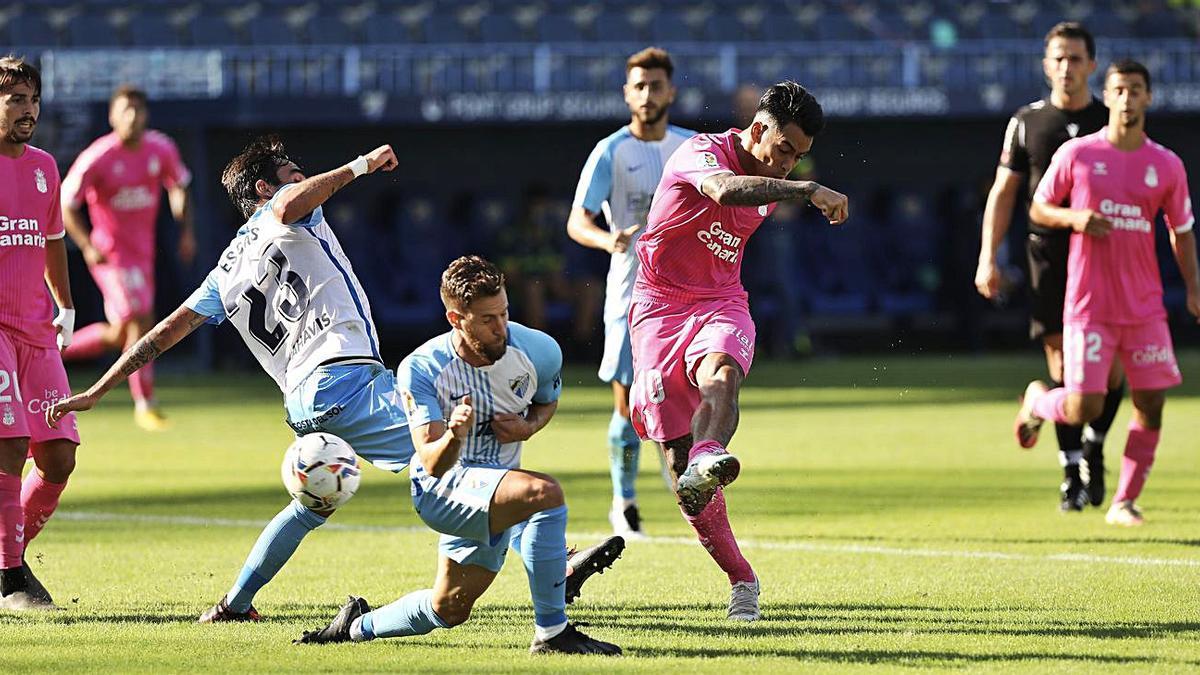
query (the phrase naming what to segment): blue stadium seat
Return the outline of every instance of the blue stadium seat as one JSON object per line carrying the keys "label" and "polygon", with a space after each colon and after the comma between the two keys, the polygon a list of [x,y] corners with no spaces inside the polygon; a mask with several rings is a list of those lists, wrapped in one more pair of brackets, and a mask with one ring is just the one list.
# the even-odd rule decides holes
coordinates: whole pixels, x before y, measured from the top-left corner
{"label": "blue stadium seat", "polygon": [[623,8],[615,8],[609,7],[598,15],[594,24],[594,37],[597,42],[631,42],[640,41],[644,38],[629,19]]}
{"label": "blue stadium seat", "polygon": [[770,13],[763,21],[748,25],[739,20],[739,18],[723,11],[717,11],[704,22],[701,35],[703,40],[711,42],[742,42],[749,41],[761,35],[765,23],[770,22],[773,18]]}
{"label": "blue stadium seat", "polygon": [[204,13],[192,19],[189,25],[191,44],[199,46],[219,46],[239,44],[240,41],[227,20],[218,14]]}
{"label": "blue stadium seat", "polygon": [[[359,42],[358,37],[352,29],[335,13],[319,12],[308,21],[306,32],[309,44],[326,45],[338,45],[353,44]],[[376,19],[372,18],[368,23]]]}
{"label": "blue stadium seat", "polygon": [[121,42],[117,29],[108,19],[107,12],[97,11],[85,11],[72,17],[66,24],[66,31],[69,44],[78,47],[101,47],[108,48],[120,46]]}
{"label": "blue stadium seat", "polygon": [[479,28],[480,39],[484,42],[493,43],[506,43],[527,41],[527,37],[521,27],[509,12],[501,11],[495,11],[480,23]]}
{"label": "blue stadium seat", "polygon": [[131,44],[135,46],[173,46],[179,44],[179,37],[177,31],[168,21],[165,15],[154,11],[144,10],[134,14],[128,26]]}
{"label": "blue stadium seat", "polygon": [[776,11],[761,25],[761,35],[763,40],[775,42],[796,42],[816,38],[815,32],[802,24],[788,11]]}
{"label": "blue stadium seat", "polygon": [[262,12],[248,24],[248,33],[251,45],[294,45],[299,43],[297,36],[281,16],[272,12]]}
{"label": "blue stadium seat", "polygon": [[851,41],[864,39],[868,37],[864,31],[845,14],[841,12],[829,12],[814,26],[817,35],[821,40],[838,41]]}
{"label": "blue stadium seat", "polygon": [[664,9],[658,13],[650,25],[650,39],[655,42],[666,43],[690,42],[695,41],[696,37],[685,21],[685,15],[683,11],[676,9]]}
{"label": "blue stadium seat", "polygon": [[9,25],[9,34],[14,46],[56,46],[60,44],[60,39],[57,32],[51,25],[45,16],[39,12],[28,10],[12,18]]}
{"label": "blue stadium seat", "polygon": [[545,13],[540,17],[536,26],[536,36],[538,41],[552,43],[571,43],[583,41],[584,36],[582,31],[566,11],[550,11]]}
{"label": "blue stadium seat", "polygon": [[462,22],[458,20],[457,16],[452,12],[434,12],[426,20],[424,24],[424,40],[429,43],[437,44],[442,43],[456,44],[470,41],[468,33]]}
{"label": "blue stadium seat", "polygon": [[411,42],[411,36],[408,27],[403,24],[391,13],[378,12],[364,24],[364,37],[366,42],[370,44],[399,44]]}

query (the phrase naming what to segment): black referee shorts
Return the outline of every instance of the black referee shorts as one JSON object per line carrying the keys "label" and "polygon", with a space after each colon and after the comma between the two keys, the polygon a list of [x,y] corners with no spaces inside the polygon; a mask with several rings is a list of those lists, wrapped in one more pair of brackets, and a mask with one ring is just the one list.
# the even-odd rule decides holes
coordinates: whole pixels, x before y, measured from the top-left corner
{"label": "black referee shorts", "polygon": [[1042,340],[1046,335],[1061,334],[1063,330],[1063,317],[1067,276],[1067,263],[1069,254],[1070,232],[1065,231],[1060,234],[1042,234],[1030,232],[1027,239],[1027,254],[1030,274],[1031,307],[1030,336],[1032,340]]}

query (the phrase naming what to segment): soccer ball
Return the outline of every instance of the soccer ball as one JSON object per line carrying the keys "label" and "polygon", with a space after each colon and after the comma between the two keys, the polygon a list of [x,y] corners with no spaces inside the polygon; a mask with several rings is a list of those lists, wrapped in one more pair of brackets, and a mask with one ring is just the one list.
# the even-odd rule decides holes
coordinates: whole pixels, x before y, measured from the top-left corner
{"label": "soccer ball", "polygon": [[286,451],[281,468],[282,480],[289,493],[305,507],[320,511],[335,509],[346,503],[355,494],[360,482],[359,459],[351,446],[341,438],[328,433],[316,432],[299,437]]}

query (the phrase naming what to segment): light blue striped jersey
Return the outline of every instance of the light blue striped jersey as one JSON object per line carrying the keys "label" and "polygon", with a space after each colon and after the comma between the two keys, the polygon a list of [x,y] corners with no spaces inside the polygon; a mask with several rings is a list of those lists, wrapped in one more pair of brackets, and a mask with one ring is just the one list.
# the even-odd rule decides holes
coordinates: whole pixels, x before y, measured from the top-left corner
{"label": "light blue striped jersey", "polygon": [[[612,232],[638,224],[645,226],[649,208],[666,162],[679,145],[694,135],[693,131],[669,125],[664,139],[657,141],[644,141],[635,137],[628,125],[598,142],[585,164],[577,188],[573,205],[594,213],[603,213]],[[627,314],[637,270],[637,259],[631,244],[625,252],[613,253],[607,278],[604,318],[606,322]]]}
{"label": "light blue striped jersey", "polygon": [[475,428],[460,450],[460,462],[467,466],[519,467],[522,442],[499,444],[492,431],[491,420],[496,413],[525,414],[531,404],[543,404],[557,401],[561,390],[561,351],[555,340],[543,332],[509,321],[507,349],[503,357],[490,366],[474,367],[465,362],[454,350],[451,331],[429,340],[402,361],[397,372],[397,387],[411,429],[415,430],[434,421],[444,421],[467,394],[471,396],[475,414]]}
{"label": "light blue striped jersey", "polygon": [[[278,221],[268,201],[243,225],[199,288],[185,302],[186,306],[217,324],[229,318],[256,359],[286,395],[322,363],[337,358],[362,357],[380,360],[379,343],[367,298],[320,206],[301,221],[286,225]],[[290,184],[277,191],[272,201],[293,188]]]}

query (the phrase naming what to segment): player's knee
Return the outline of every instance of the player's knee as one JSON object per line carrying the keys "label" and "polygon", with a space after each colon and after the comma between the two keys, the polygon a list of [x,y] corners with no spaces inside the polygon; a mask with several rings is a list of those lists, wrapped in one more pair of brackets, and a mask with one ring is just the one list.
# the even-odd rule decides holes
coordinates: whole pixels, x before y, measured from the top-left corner
{"label": "player's knee", "polygon": [[449,629],[461,625],[469,619],[474,602],[462,598],[435,596],[432,602],[433,610]]}
{"label": "player's knee", "polygon": [[28,441],[24,438],[15,438],[11,439],[0,439],[0,473],[3,473],[20,477],[28,454]]}
{"label": "player's knee", "polygon": [[57,456],[50,460],[46,461],[37,467],[42,478],[48,482],[57,484],[66,483],[76,467],[76,460],[73,452],[65,455]]}
{"label": "player's knee", "polygon": [[561,485],[552,478],[537,478],[531,482],[529,490],[529,501],[537,506],[540,511],[561,506],[566,502]]}
{"label": "player's knee", "polygon": [[735,364],[725,363],[716,368],[712,374],[702,379],[699,385],[702,396],[707,398],[712,397],[732,398],[736,396],[741,380],[741,375]]}

